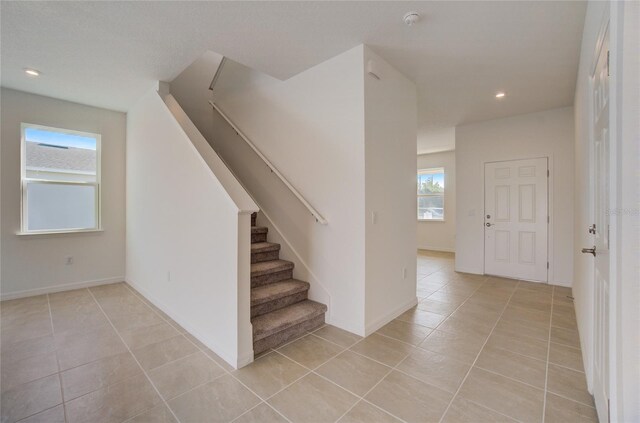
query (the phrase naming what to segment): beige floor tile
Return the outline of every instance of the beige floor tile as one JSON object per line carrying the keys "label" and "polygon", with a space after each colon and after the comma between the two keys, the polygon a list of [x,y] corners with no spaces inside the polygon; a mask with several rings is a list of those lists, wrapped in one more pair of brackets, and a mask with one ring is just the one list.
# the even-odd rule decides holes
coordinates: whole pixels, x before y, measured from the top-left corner
{"label": "beige floor tile", "polygon": [[26,359],[27,358],[48,353],[55,353],[56,349],[56,346],[54,338],[52,334],[41,337],[29,339],[14,343],[7,344],[3,342],[0,342],[0,353],[3,364],[6,364]]}
{"label": "beige floor tile", "polygon": [[267,402],[292,422],[333,422],[349,410],[358,399],[343,389],[315,374],[309,374],[268,400]]}
{"label": "beige floor tile", "polygon": [[456,360],[447,356],[424,350],[416,349],[404,360],[397,366],[397,370],[399,370],[414,377],[448,392],[455,393],[469,369],[471,365]]}
{"label": "beige floor tile", "polygon": [[584,368],[581,350],[571,347],[554,343],[550,343],[549,362],[555,364],[573,369],[579,371],[584,372]]}
{"label": "beige floor tile", "polygon": [[536,359],[528,357],[505,350],[487,346],[482,351],[474,366],[503,375],[534,386],[543,389],[545,388],[546,370],[546,361]]}
{"label": "beige floor tile", "polygon": [[451,317],[465,321],[471,321],[493,327],[500,317],[500,311],[495,311],[484,306],[467,302],[458,308],[451,316]]}
{"label": "beige floor tile", "polygon": [[226,422],[232,420],[260,403],[260,399],[253,394],[239,382],[229,375],[225,375],[169,401],[169,405],[179,419],[181,423]]}
{"label": "beige floor tile", "polygon": [[330,325],[326,325],[321,328],[312,333],[313,334],[329,341],[347,348],[351,346],[362,339],[362,337],[357,335]]}
{"label": "beige floor tile", "polygon": [[501,317],[504,320],[520,321],[524,324],[528,324],[547,327],[550,325],[551,313],[549,312],[543,312],[519,308],[508,304]]}
{"label": "beige floor tile", "polygon": [[25,419],[19,421],[19,423],[65,423],[65,417],[64,406],[61,404],[31,416]]}
{"label": "beige floor tile", "polygon": [[370,402],[407,422],[438,422],[452,397],[450,393],[395,371],[393,371],[364,398]]}
{"label": "beige floor tile", "polygon": [[81,366],[70,369],[61,373],[61,379],[65,401],[69,401],[73,399],[93,391],[100,389],[142,373],[142,371],[129,352],[126,352],[97,360]]}
{"label": "beige floor tile", "polygon": [[371,404],[365,401],[361,400],[338,421],[338,423],[400,423],[401,421]]}
{"label": "beige floor tile", "polygon": [[547,360],[548,341],[522,336],[512,334],[508,335],[504,335],[495,331],[489,338],[487,342],[487,346],[497,348],[499,348],[524,355],[541,360]]}
{"label": "beige floor tile", "polygon": [[553,314],[560,316],[571,317],[571,316],[575,316],[575,310],[573,302],[557,302],[559,303],[554,303],[553,310]]}
{"label": "beige floor tile", "polygon": [[271,407],[265,403],[261,403],[235,420],[234,419],[234,423],[287,423],[286,419]]}
{"label": "beige floor tile", "polygon": [[552,326],[574,331],[578,331],[576,317],[573,315],[568,315],[552,313]]}
{"label": "beige floor tile", "polygon": [[213,380],[226,372],[202,352],[197,352],[166,364],[149,371],[149,376],[158,390],[165,400],[175,397],[197,386]]}
{"label": "beige floor tile", "polygon": [[127,421],[127,423],[178,423],[173,415],[166,405],[161,404]]}
{"label": "beige floor tile", "polygon": [[4,301],[0,302],[0,315],[3,319],[11,315],[16,315],[38,311],[44,311],[48,310],[48,302],[47,295],[40,295],[36,296]]}
{"label": "beige floor tile", "polygon": [[447,356],[466,363],[471,364],[481,350],[486,338],[482,335],[462,334],[453,333],[435,330],[419,345],[420,348],[443,355]]}
{"label": "beige floor tile", "polygon": [[3,317],[0,323],[1,327],[0,331],[0,339],[3,344],[11,344],[23,341],[46,336],[52,334],[51,320],[48,311],[44,312],[29,313],[28,315],[20,316]]}
{"label": "beige floor tile", "polygon": [[2,392],[16,387],[19,385],[54,374],[58,372],[58,364],[55,352],[47,352],[43,354],[28,356],[21,360],[16,359],[10,362],[6,362],[3,355],[1,365],[0,388]]}
{"label": "beige floor tile", "polygon": [[156,325],[140,328],[121,331],[120,334],[130,349],[138,349],[151,344],[177,336],[180,333],[165,321]]}
{"label": "beige floor tile", "polygon": [[383,336],[374,334],[360,341],[349,349],[389,366],[394,366],[404,359],[414,349],[411,345]]}
{"label": "beige floor tile", "polygon": [[1,396],[0,404],[3,406],[0,408],[1,422],[6,423],[13,422],[40,412],[62,403],[62,398],[58,374],[54,374],[40,379],[23,384],[3,392]]}
{"label": "beige floor tile", "polygon": [[145,346],[139,349],[133,350],[133,353],[143,368],[148,371],[174,360],[184,357],[197,351],[197,347],[183,336],[179,335],[156,343]]}
{"label": "beige floor tile", "polygon": [[389,372],[391,368],[369,359],[363,356],[350,351],[345,351],[318,368],[316,372],[351,392],[357,395],[361,396],[365,394]]}
{"label": "beige floor tile", "polygon": [[69,423],[78,423],[121,422],[137,415],[162,401],[145,376],[141,374],[80,397],[66,403],[65,406]]}
{"label": "beige floor tile", "polygon": [[427,327],[432,329],[437,327],[441,322],[445,320],[445,316],[435,313],[433,313],[415,308],[412,308],[398,317],[397,320],[405,321],[411,323],[416,324]]}
{"label": "beige floor tile", "polygon": [[275,352],[271,352],[244,367],[233,372],[233,375],[262,398],[268,398],[286,386],[308,373],[308,369],[305,368],[279,353]]}
{"label": "beige floor tile", "polygon": [[458,305],[462,304],[469,296],[468,294],[451,293],[446,291],[438,290],[432,294],[427,297],[428,299],[438,301],[445,302]]}
{"label": "beige floor tile", "polygon": [[[215,362],[221,367],[227,371],[231,372],[236,369],[228,363],[214,352],[211,350],[207,348],[202,350],[205,354]],[[190,334],[185,334],[186,337],[189,338]]]}
{"label": "beige floor tile", "polygon": [[69,333],[61,335],[56,335],[56,345],[58,349],[58,359],[61,371],[66,370],[96,360],[110,356],[126,352],[127,348],[116,333],[111,327],[105,327],[83,333]]}
{"label": "beige floor tile", "polygon": [[579,334],[577,330],[569,330],[556,327],[551,327],[551,340],[552,342],[569,346],[576,348],[580,348],[580,343]]}
{"label": "beige floor tile", "polygon": [[131,311],[119,312],[108,314],[109,318],[118,331],[123,331],[152,326],[160,324],[165,321],[157,314],[145,305],[143,309]]}
{"label": "beige floor tile", "polygon": [[443,418],[442,423],[480,423],[484,422],[499,423],[517,423],[517,421],[480,405],[467,400],[457,395]]}
{"label": "beige floor tile", "polygon": [[596,409],[592,407],[560,397],[551,393],[547,393],[545,412],[545,423],[597,423],[598,419]]}
{"label": "beige floor tile", "polygon": [[417,345],[425,339],[432,331],[430,328],[416,324],[395,319],[379,329],[376,333],[415,345]]}
{"label": "beige floor tile", "polygon": [[442,324],[438,326],[437,330],[443,331],[460,335],[482,336],[485,340],[494,327],[481,322],[477,322],[467,319],[460,319],[450,316]]}
{"label": "beige floor tile", "polygon": [[417,308],[421,310],[442,315],[447,316],[453,312],[458,306],[454,304],[433,300],[427,298],[423,300],[418,303]]}
{"label": "beige floor tile", "polygon": [[593,399],[587,390],[586,378],[584,373],[557,366],[553,364],[549,364],[548,374],[547,391],[580,402],[586,405],[593,406]]}
{"label": "beige floor tile", "polygon": [[526,336],[546,341],[548,341],[550,334],[550,330],[549,325],[543,325],[529,324],[519,321],[500,319],[497,324],[494,331],[497,333],[507,336]]}
{"label": "beige floor tile", "polygon": [[460,390],[459,395],[463,398],[469,400],[506,415],[522,422],[534,422],[539,423],[542,419],[544,395],[544,391],[480,369],[473,368]]}
{"label": "beige floor tile", "polygon": [[344,348],[313,335],[308,335],[278,349],[278,351],[298,363],[310,369],[314,369],[327,361],[341,352]]}

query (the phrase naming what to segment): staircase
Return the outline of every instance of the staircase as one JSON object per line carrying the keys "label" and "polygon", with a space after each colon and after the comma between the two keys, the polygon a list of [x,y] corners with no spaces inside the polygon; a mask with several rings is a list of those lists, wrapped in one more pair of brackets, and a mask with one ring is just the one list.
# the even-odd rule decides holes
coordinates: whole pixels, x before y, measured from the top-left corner
{"label": "staircase", "polygon": [[280,244],[267,242],[268,227],[256,227],[256,212],[252,216],[251,241],[251,320],[253,327],[253,343],[254,355],[276,347],[307,332],[323,325],[327,306],[308,299],[309,283],[293,279],[294,263],[279,259]]}

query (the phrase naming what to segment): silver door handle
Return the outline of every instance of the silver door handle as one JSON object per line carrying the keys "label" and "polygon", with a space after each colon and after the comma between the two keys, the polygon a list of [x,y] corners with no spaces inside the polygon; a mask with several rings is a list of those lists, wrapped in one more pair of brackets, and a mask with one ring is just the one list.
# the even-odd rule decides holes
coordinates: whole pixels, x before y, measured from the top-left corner
{"label": "silver door handle", "polygon": [[594,248],[584,248],[580,251],[583,253],[587,253],[592,254],[595,258],[596,254],[596,246],[592,247]]}
{"label": "silver door handle", "polygon": [[490,227],[493,225],[489,222],[488,222],[486,223],[485,224],[486,227]]}

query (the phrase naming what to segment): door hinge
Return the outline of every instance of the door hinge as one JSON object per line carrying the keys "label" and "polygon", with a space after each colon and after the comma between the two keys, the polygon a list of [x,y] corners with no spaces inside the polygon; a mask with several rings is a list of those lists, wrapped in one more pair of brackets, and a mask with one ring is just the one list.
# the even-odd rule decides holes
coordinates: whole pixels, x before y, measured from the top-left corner
{"label": "door hinge", "polygon": [[547,262],[547,269],[549,269],[549,262]]}
{"label": "door hinge", "polygon": [[607,54],[607,60],[606,64],[607,68],[607,76],[610,76],[610,52],[608,49]]}
{"label": "door hinge", "polygon": [[547,223],[550,223],[550,216],[547,216]]}
{"label": "door hinge", "polygon": [[551,176],[550,175],[550,171],[548,169],[547,171],[547,177]]}

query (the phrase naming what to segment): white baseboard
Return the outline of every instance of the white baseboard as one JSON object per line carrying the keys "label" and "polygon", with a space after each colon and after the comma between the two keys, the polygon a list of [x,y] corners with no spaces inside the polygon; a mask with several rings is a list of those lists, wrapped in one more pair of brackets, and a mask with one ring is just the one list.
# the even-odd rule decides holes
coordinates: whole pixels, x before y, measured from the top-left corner
{"label": "white baseboard", "polygon": [[123,282],[125,279],[123,275],[119,277],[116,277],[71,283],[51,286],[33,289],[0,294],[0,300],[4,301],[40,295],[66,291],[97,286],[102,285]]}
{"label": "white baseboard", "polygon": [[174,312],[165,304],[149,293],[149,291],[141,287],[127,277],[126,282],[149,301],[172,319],[198,340],[223,359],[226,363],[235,368],[239,368],[253,361],[253,350],[241,357],[232,357],[222,349],[216,343],[193,328],[193,326],[182,316]]}
{"label": "white baseboard", "polygon": [[433,251],[446,252],[455,253],[455,248],[446,247],[432,246],[420,245],[416,248],[419,250],[428,250]]}
{"label": "white baseboard", "polygon": [[400,315],[416,305],[417,305],[418,301],[417,297],[414,298],[394,309],[370,323],[365,325],[365,336],[368,336],[399,316]]}

